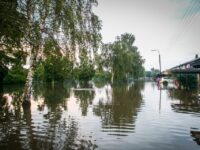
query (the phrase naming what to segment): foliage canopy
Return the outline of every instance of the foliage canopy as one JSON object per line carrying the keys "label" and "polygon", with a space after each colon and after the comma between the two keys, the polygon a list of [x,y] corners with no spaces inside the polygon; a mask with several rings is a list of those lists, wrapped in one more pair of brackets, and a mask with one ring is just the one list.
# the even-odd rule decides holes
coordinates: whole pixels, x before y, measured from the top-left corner
{"label": "foliage canopy", "polygon": [[131,34],[127,33],[118,36],[116,40],[112,43],[106,44],[103,45],[102,51],[99,68],[105,68],[111,72],[112,74],[112,80],[115,81],[124,81],[129,79],[127,78],[137,78],[143,75],[144,71],[143,65],[144,61],[139,52],[137,47],[133,46],[135,40],[135,36]]}

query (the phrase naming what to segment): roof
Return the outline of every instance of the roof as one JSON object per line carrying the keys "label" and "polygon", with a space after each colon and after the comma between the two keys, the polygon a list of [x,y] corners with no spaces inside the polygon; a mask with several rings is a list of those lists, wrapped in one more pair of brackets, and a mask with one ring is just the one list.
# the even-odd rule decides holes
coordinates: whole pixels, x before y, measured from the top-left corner
{"label": "roof", "polygon": [[193,66],[194,65],[200,65],[200,58],[196,58],[192,60],[179,65],[172,68],[170,69],[175,69],[175,68],[189,64]]}

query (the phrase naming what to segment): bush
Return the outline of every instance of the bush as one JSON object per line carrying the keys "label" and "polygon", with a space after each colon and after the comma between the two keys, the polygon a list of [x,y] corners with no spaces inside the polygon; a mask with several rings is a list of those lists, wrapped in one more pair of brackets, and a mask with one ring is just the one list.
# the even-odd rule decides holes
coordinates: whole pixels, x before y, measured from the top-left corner
{"label": "bush", "polygon": [[45,72],[43,63],[39,63],[36,67],[35,74],[34,75],[34,79],[38,81],[43,81],[45,79],[44,74],[44,70]]}
{"label": "bush", "polygon": [[165,80],[163,83],[164,86],[167,86],[168,84],[167,80],[166,82]]}
{"label": "bush", "polygon": [[62,57],[58,56],[59,57],[54,56],[50,56],[44,61],[39,63],[36,68],[34,76],[34,79],[38,81],[48,81],[46,82],[58,81],[71,80],[72,76],[72,73],[73,65],[66,57]]}
{"label": "bush", "polygon": [[198,85],[197,80],[197,76],[195,75],[185,74],[183,75],[177,75],[177,78],[180,83],[180,86],[186,89],[193,89],[197,88],[197,83]]}
{"label": "bush", "polygon": [[61,81],[68,80],[72,78],[72,73],[73,65],[67,58],[63,57],[64,58],[60,57],[49,57],[44,63],[44,77],[46,81]]}
{"label": "bush", "polygon": [[75,68],[73,72],[75,79],[79,80],[80,81],[88,81],[92,79],[95,74],[95,71],[93,65],[89,63],[82,63],[79,67]]}
{"label": "bush", "polygon": [[2,65],[0,65],[0,84],[4,83],[3,82],[3,80],[8,73],[8,68],[6,66]]}
{"label": "bush", "polygon": [[8,73],[4,79],[4,83],[6,84],[17,83],[23,83],[23,85],[26,81],[26,78],[28,73],[29,72],[20,65],[16,66],[15,66],[11,68],[12,69],[8,71]]}
{"label": "bush", "polygon": [[96,82],[101,81],[110,81],[111,79],[111,73],[110,73],[106,71],[102,71],[100,72],[96,72],[94,77],[94,81],[98,81]]}

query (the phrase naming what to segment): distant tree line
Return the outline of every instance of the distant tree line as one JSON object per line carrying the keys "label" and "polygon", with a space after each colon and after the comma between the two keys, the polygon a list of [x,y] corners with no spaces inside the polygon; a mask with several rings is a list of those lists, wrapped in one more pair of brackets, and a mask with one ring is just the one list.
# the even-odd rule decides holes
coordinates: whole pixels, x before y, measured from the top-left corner
{"label": "distant tree line", "polygon": [[160,71],[157,69],[153,68],[152,67],[150,71],[145,71],[145,77],[153,79],[157,78],[155,77],[160,74]]}

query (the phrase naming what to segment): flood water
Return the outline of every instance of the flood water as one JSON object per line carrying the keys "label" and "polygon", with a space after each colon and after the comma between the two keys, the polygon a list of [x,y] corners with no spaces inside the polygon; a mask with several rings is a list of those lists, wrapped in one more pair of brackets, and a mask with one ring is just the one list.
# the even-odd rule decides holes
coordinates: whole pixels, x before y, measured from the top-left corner
{"label": "flood water", "polygon": [[13,99],[5,103],[1,98],[0,109],[0,150],[12,149],[16,150],[20,149],[45,150],[49,149],[53,150],[66,149],[81,149],[130,150],[134,149],[139,150],[175,150],[179,149],[184,150],[200,150],[200,102],[198,99],[198,90],[191,91],[171,89],[165,89],[159,90],[155,83],[151,82],[138,82],[127,85],[113,86],[107,84],[92,84],[88,86],[63,84],[47,85],[35,85],[32,100],[32,104],[30,109],[23,109],[20,100],[22,96],[23,87],[19,86],[6,86],[3,92]]}

